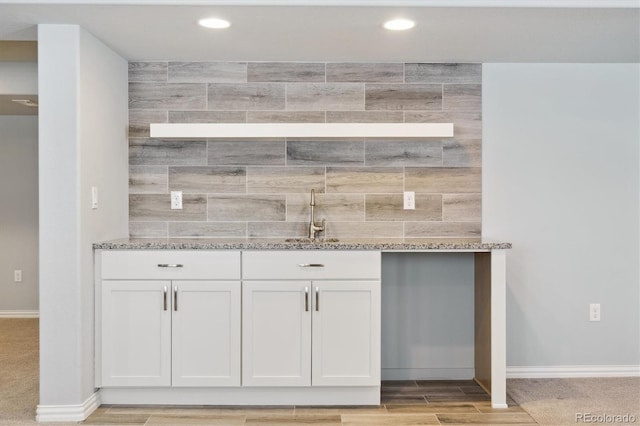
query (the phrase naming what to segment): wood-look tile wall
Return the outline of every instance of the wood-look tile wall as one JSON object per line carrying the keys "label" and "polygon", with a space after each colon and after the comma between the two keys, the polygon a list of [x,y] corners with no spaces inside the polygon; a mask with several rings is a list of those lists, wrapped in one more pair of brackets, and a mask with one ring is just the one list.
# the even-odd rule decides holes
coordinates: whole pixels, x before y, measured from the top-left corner
{"label": "wood-look tile wall", "polygon": [[[481,203],[481,64],[369,63],[318,63],[134,62],[129,64],[130,152],[130,233],[132,237],[284,238],[305,236],[309,217],[309,193],[312,188],[317,192],[317,217],[327,219],[327,236],[339,238],[380,238],[392,241],[448,237],[480,237]],[[149,138],[149,124],[168,122],[216,122],[220,123],[297,122],[347,123],[352,122],[453,122],[455,137],[442,139],[330,139],[162,140]],[[171,210],[169,191],[183,191],[183,210]],[[403,191],[416,191],[416,210],[403,210]]]}

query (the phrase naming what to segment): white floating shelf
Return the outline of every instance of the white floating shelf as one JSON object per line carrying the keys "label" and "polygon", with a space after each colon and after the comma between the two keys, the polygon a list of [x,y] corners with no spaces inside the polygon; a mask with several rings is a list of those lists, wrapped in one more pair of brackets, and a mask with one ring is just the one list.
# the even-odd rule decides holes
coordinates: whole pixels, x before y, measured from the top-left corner
{"label": "white floating shelf", "polygon": [[155,138],[180,139],[211,138],[280,138],[284,137],[309,138],[337,138],[360,137],[395,137],[411,138],[438,137],[453,137],[453,123],[261,123],[253,124],[241,123],[223,124],[201,123],[151,123],[150,128],[150,137]]}

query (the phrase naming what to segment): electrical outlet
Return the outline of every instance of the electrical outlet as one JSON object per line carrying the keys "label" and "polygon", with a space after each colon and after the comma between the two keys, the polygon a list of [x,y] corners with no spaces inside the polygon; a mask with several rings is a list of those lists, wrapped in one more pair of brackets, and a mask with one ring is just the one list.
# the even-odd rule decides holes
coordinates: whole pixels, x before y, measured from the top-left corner
{"label": "electrical outlet", "polygon": [[22,270],[16,269],[18,270],[14,270],[14,282],[18,283],[21,282],[22,282]]}
{"label": "electrical outlet", "polygon": [[591,305],[590,303],[589,314],[589,320],[592,321],[600,321],[601,319],[601,308],[599,303],[592,303]]}
{"label": "electrical outlet", "polygon": [[407,210],[415,210],[415,192],[409,191],[405,191],[404,194],[404,209]]}
{"label": "electrical outlet", "polygon": [[182,191],[171,191],[171,209],[183,209],[182,196]]}

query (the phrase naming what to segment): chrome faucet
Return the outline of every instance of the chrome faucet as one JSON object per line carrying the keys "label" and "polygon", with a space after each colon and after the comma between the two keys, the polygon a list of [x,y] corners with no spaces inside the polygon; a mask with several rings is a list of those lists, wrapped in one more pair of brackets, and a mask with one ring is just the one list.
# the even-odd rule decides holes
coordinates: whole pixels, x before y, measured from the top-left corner
{"label": "chrome faucet", "polygon": [[315,204],[315,191],[313,188],[311,191],[311,198],[310,205],[311,209],[310,218],[309,231],[308,238],[312,241],[316,239],[316,235],[320,232],[323,232],[325,229],[325,219],[323,219],[321,225],[317,225],[315,221],[315,214],[314,210]]}

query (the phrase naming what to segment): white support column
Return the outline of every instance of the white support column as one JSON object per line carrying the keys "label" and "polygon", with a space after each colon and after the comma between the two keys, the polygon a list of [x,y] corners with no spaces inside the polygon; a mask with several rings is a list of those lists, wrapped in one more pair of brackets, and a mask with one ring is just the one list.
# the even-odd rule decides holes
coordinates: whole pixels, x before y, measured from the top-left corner
{"label": "white support column", "polygon": [[[40,398],[37,410],[37,421],[83,421],[100,403],[95,395],[93,321],[93,242],[123,237],[128,234],[128,177],[126,132],[128,116],[127,105],[127,61],[77,25],[39,24],[38,30],[39,146],[39,221],[40,371]],[[101,209],[91,209],[91,186],[100,188]]]}
{"label": "white support column", "polygon": [[37,413],[37,421],[57,421],[59,417],[52,415],[53,407],[65,407],[59,409],[71,414],[64,420],[73,421],[85,420],[78,413],[82,414],[81,406],[90,391],[81,387],[83,370],[81,306],[79,302],[83,288],[80,277],[80,255],[78,246],[80,222],[78,207],[79,166],[78,123],[79,110],[78,97],[79,27],[70,25],[38,25],[39,142],[39,215],[40,379],[39,383],[40,397]]}
{"label": "white support column", "polygon": [[506,250],[493,250],[491,253],[491,400],[493,408],[507,408],[506,397],[506,281]]}

